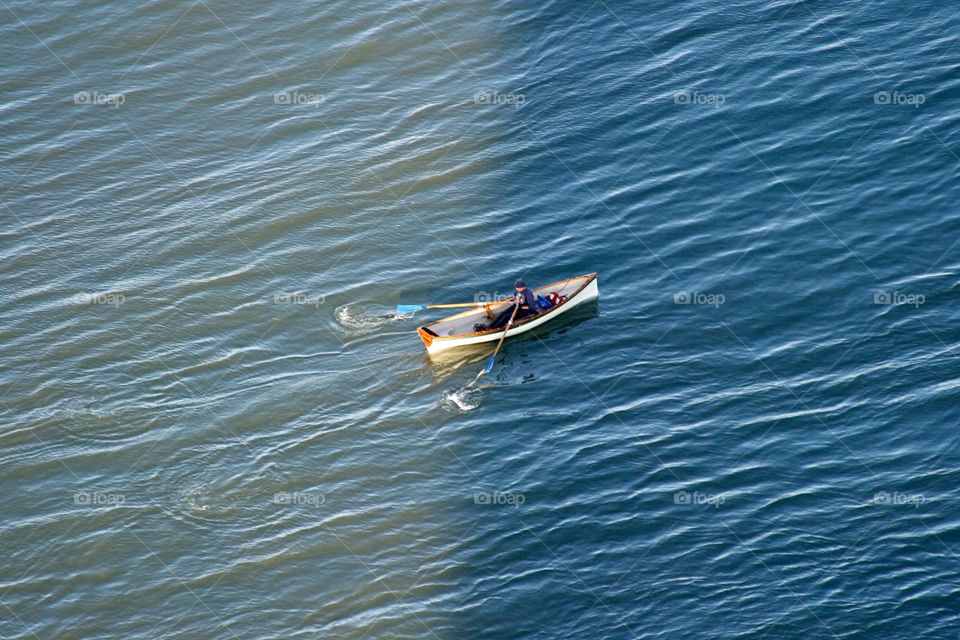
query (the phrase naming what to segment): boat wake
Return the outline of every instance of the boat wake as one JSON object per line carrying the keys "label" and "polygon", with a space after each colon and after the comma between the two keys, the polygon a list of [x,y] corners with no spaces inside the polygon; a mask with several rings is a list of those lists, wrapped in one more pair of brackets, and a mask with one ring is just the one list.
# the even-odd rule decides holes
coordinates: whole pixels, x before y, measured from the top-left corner
{"label": "boat wake", "polygon": [[334,313],[336,321],[343,327],[354,331],[369,332],[391,323],[398,322],[409,319],[410,315],[399,314],[382,305],[361,302],[357,303],[349,303],[336,308]]}
{"label": "boat wake", "polygon": [[462,413],[474,410],[480,405],[480,398],[483,392],[477,387],[468,385],[460,388],[452,392],[444,392],[441,399],[441,406],[445,409],[452,412]]}

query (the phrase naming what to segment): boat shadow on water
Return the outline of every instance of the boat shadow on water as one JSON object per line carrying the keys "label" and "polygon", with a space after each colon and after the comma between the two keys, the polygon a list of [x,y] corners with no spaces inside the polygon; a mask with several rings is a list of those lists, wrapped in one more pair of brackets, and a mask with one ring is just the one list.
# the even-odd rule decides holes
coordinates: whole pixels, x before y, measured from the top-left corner
{"label": "boat shadow on water", "polygon": [[[582,304],[549,322],[522,334],[508,337],[500,353],[509,353],[511,345],[518,345],[532,341],[540,341],[549,342],[554,336],[561,336],[582,323],[599,316],[599,300],[594,300]],[[495,341],[473,345],[469,345],[432,354],[426,353],[423,357],[424,366],[430,367],[439,382],[456,372],[465,365],[480,365],[491,353],[495,347]]]}

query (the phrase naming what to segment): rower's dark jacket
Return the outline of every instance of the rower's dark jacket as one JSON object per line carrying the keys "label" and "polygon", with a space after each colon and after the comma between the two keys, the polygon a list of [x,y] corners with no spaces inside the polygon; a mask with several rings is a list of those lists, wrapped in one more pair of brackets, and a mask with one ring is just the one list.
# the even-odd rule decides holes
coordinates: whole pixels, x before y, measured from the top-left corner
{"label": "rower's dark jacket", "polygon": [[529,287],[527,287],[521,292],[516,292],[516,295],[520,298],[521,310],[525,307],[530,310],[531,313],[538,313],[541,309],[537,301],[535,296]]}

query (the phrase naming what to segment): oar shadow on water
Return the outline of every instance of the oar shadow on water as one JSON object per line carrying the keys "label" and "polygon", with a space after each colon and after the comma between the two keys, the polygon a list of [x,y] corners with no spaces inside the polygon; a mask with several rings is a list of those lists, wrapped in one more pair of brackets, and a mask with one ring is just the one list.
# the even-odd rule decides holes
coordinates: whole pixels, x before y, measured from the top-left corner
{"label": "oar shadow on water", "polygon": [[[490,342],[423,356],[425,365],[430,367],[438,378],[439,383],[466,367],[470,372],[470,380],[454,390],[442,392],[441,404],[444,408],[461,412],[470,411],[479,407],[485,388],[512,384],[497,377],[487,381],[474,383],[474,376],[492,352],[496,343]],[[599,306],[596,300],[578,307],[542,326],[520,335],[509,337],[500,353],[509,352],[511,344],[515,345],[533,340],[537,340],[546,342],[557,336],[561,336],[578,325],[599,316]],[[524,382],[529,381],[525,376]]]}

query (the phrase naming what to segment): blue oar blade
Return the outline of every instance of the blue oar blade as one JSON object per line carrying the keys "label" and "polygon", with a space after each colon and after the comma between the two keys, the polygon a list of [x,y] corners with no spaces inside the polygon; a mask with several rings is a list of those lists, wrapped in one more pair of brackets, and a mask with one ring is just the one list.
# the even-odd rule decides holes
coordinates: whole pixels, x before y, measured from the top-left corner
{"label": "blue oar blade", "polygon": [[396,309],[398,313],[409,313],[424,309],[426,307],[423,305],[397,305]]}
{"label": "blue oar blade", "polygon": [[494,365],[495,361],[495,355],[488,358],[488,359],[483,370],[484,373],[490,373]]}

